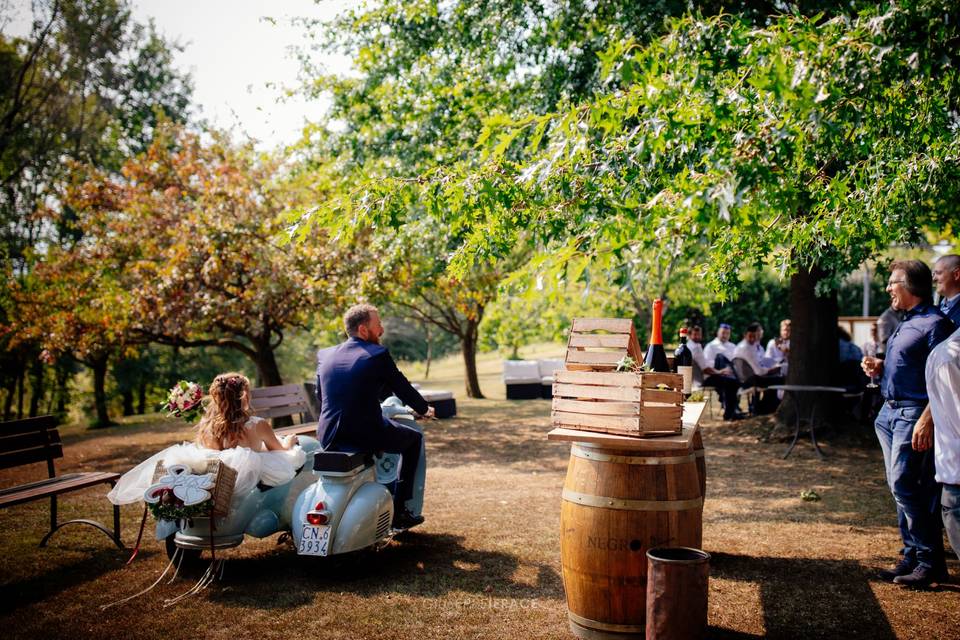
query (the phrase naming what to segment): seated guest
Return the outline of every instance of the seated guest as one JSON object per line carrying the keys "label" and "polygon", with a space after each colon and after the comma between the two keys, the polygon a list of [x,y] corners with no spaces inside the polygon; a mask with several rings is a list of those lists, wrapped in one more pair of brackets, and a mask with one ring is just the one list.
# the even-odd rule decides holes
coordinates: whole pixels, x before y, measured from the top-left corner
{"label": "seated guest", "polygon": [[766,355],[762,343],[764,332],[762,325],[757,321],[758,330],[757,328],[757,340],[753,347],[757,353],[758,362],[765,367],[770,367],[780,364]]}
{"label": "seated guest", "polygon": [[[739,383],[744,387],[766,387],[785,383],[784,378],[781,374],[779,366],[766,366],[759,360],[755,346],[758,344],[758,337],[760,333],[760,324],[755,322],[747,326],[743,340],[735,346],[734,359],[743,359],[752,370],[752,375],[748,372],[742,375],[738,372]],[[768,413],[773,411],[780,402],[776,392],[766,391],[763,396],[758,407],[753,407],[754,413]]]}
{"label": "seated guest", "polygon": [[791,326],[791,320],[785,319],[780,322],[779,335],[768,342],[765,353],[766,357],[774,364],[778,364],[787,361],[789,355]]}
{"label": "seated guest", "polygon": [[[758,357],[758,353],[756,347],[762,330],[758,322],[753,322],[748,325],[744,334],[744,338],[736,345],[733,355],[733,359],[742,358],[749,364],[755,376],[762,378],[779,378],[781,382],[767,382],[763,386],[782,383],[779,366],[765,366]],[[744,379],[743,383],[748,382]]]}
{"label": "seated guest", "polygon": [[841,327],[837,327],[838,337],[838,354],[840,363],[851,361],[855,361],[859,364],[863,357],[861,349],[852,343],[852,339],[849,333]]}
{"label": "seated guest", "polygon": [[739,385],[730,368],[717,370],[707,360],[700,342],[702,338],[702,328],[696,325],[690,328],[690,341],[687,343],[693,358],[695,373],[698,368],[702,375],[702,386],[711,387],[716,389],[723,407],[725,420],[734,420],[742,418],[743,414],[738,411],[738,400],[737,393]]}
{"label": "seated guest", "polygon": [[839,363],[838,378],[840,385],[851,391],[862,391],[868,381],[860,365],[863,358],[863,353],[859,347],[852,343],[851,335],[844,329],[838,326],[838,359]]}
{"label": "seated guest", "polygon": [[725,369],[731,365],[734,355],[735,345],[730,341],[731,329],[731,325],[722,322],[718,327],[715,340],[713,340],[704,347],[704,356],[707,362],[711,364],[714,369]]}

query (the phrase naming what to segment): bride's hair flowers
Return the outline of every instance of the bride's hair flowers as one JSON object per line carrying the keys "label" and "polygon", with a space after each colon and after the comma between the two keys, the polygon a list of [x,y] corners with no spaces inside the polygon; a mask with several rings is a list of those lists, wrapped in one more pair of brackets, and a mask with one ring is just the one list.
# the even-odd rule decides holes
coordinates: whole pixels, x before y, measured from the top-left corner
{"label": "bride's hair flowers", "polygon": [[170,389],[165,407],[169,417],[181,418],[190,423],[196,422],[200,417],[203,411],[202,403],[203,395],[203,388],[197,383],[181,380]]}

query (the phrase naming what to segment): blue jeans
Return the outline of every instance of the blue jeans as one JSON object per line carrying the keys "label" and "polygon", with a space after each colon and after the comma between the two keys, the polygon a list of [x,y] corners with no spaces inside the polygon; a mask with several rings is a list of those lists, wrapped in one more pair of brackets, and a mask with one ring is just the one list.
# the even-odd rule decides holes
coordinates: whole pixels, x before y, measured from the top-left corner
{"label": "blue jeans", "polygon": [[960,557],[960,485],[947,484],[943,484],[941,498],[941,512],[943,524],[946,530],[949,542],[959,559]]}
{"label": "blue jeans", "polygon": [[923,407],[909,407],[893,408],[884,402],[875,422],[875,428],[883,453],[887,482],[896,503],[899,529],[903,543],[902,555],[910,564],[936,568],[943,565],[944,559],[940,519],[936,517],[940,493],[940,489],[934,478],[934,457],[932,449],[922,452],[913,451],[912,440],[914,426],[923,411]]}

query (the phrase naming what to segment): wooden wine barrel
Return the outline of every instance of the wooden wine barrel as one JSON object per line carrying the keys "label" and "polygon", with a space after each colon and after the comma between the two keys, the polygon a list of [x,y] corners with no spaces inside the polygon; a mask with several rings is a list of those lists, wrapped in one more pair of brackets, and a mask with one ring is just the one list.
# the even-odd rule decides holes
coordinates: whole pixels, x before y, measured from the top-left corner
{"label": "wooden wine barrel", "polygon": [[[618,637],[643,639],[645,630],[647,558],[645,554],[651,548],[663,546],[700,547],[702,538],[702,500],[696,455],[689,441],[674,449],[638,450],[635,438],[629,450],[576,442],[572,444],[561,509],[561,562],[571,628],[580,638]],[[657,449],[657,439],[650,439],[652,449]]]}
{"label": "wooden wine barrel", "polygon": [[695,455],[699,482],[702,497],[705,498],[706,494],[706,476],[705,453],[699,426],[695,432],[691,443]]}

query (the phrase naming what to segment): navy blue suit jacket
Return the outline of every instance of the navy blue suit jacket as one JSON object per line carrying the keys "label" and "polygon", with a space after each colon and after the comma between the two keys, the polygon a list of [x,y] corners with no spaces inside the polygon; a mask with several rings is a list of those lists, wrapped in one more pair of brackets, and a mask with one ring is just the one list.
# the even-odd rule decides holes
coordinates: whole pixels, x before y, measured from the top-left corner
{"label": "navy blue suit jacket", "polygon": [[336,346],[318,352],[317,391],[321,405],[317,436],[325,450],[333,444],[365,451],[376,444],[378,433],[391,426],[381,413],[380,400],[391,391],[416,412],[424,415],[430,406],[399,370],[386,347],[354,337]]}

